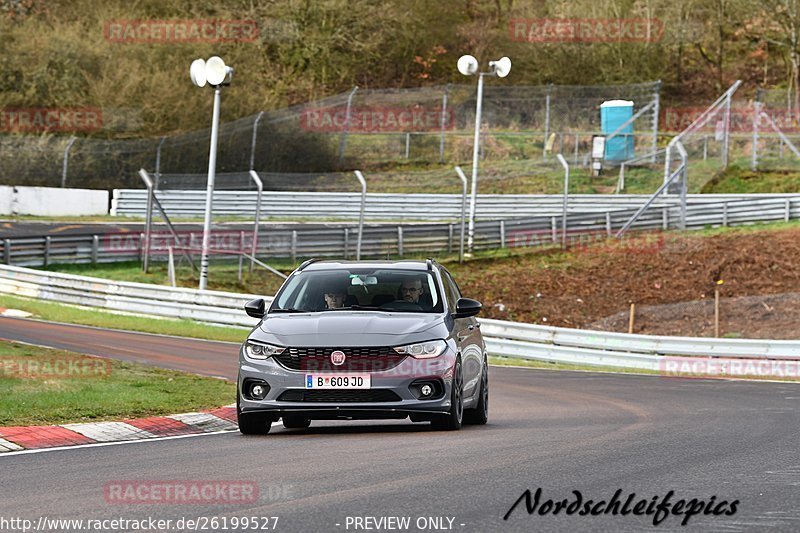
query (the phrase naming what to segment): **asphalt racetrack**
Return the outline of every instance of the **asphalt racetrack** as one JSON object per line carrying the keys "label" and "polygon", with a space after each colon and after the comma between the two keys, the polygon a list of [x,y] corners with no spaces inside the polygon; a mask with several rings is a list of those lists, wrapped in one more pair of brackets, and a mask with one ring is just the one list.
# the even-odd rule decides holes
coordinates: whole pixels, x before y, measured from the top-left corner
{"label": "asphalt racetrack", "polygon": [[[37,520],[41,517],[108,520],[117,518],[174,520],[218,517],[218,531],[225,517],[229,528],[234,517],[279,517],[261,524],[274,531],[575,531],[709,531],[800,530],[800,385],[690,379],[491,367],[490,424],[454,432],[433,432],[426,425],[407,422],[315,422],[309,430],[287,430],[278,422],[267,437],[242,436],[237,432],[173,439],[0,456],[1,479],[0,516]],[[0,317],[0,337],[234,379],[237,347],[231,344],[188,340]],[[111,502],[103,488],[123,480],[154,482],[172,480],[236,480],[257,484],[258,498],[212,505]],[[554,514],[548,500],[575,502],[579,490],[583,502],[611,499],[619,488],[622,503],[633,493],[632,501],[662,499],[672,490],[671,504],[683,499],[709,503],[704,509],[731,510],[730,503],[738,499],[734,515],[697,514],[682,527],[683,515],[668,515],[654,528],[654,514]],[[524,499],[504,518],[526,489],[541,490],[538,506],[528,515]],[[408,522],[376,522],[389,517],[408,517]]]}

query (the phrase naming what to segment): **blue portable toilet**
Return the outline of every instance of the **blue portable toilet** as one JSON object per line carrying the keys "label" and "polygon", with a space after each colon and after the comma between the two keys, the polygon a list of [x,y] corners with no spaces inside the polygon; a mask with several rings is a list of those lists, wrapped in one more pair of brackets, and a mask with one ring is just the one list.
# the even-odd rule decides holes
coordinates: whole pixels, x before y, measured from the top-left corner
{"label": "blue portable toilet", "polygon": [[[604,136],[608,137],[633,116],[633,110],[634,102],[625,100],[610,100],[602,103],[600,107],[601,113],[601,129]],[[608,161],[615,161],[620,162],[632,158],[634,154],[633,124],[629,123],[613,139],[606,139],[604,159]]]}

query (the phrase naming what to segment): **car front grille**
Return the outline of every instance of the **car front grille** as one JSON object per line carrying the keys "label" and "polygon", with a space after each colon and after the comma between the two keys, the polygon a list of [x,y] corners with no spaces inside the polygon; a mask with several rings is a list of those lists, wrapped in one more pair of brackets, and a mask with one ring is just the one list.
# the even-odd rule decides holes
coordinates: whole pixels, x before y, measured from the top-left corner
{"label": "car front grille", "polygon": [[[406,356],[397,353],[390,347],[295,347],[289,347],[280,354],[272,357],[281,365],[289,370],[311,372],[378,372],[388,370],[397,366]],[[340,365],[334,365],[331,361],[331,353],[338,350],[345,354],[345,362]]]}
{"label": "car front grille", "polygon": [[308,390],[296,389],[284,391],[279,397],[277,401],[307,402],[350,403],[362,402],[367,403],[392,402],[402,401],[401,399],[394,391],[386,389],[376,389],[336,390]]}

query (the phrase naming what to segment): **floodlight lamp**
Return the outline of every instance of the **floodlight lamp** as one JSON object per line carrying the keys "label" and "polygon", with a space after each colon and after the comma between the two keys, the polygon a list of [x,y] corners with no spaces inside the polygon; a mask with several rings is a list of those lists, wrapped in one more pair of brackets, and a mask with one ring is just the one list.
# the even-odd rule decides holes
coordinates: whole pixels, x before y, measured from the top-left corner
{"label": "floodlight lamp", "polygon": [[458,59],[457,66],[459,72],[463,75],[473,75],[477,73],[478,69],[478,62],[476,58],[471,55],[465,55]]}

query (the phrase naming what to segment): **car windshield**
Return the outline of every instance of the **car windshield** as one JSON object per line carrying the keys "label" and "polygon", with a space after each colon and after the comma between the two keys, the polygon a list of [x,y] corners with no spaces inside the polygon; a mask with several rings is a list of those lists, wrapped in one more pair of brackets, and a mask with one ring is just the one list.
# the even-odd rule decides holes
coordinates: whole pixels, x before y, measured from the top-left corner
{"label": "car windshield", "polygon": [[282,288],[276,297],[270,312],[331,312],[342,310],[393,312],[418,312],[435,313],[443,311],[443,303],[434,277],[431,272],[411,270],[379,268],[381,269],[341,269],[302,271],[294,274]]}

